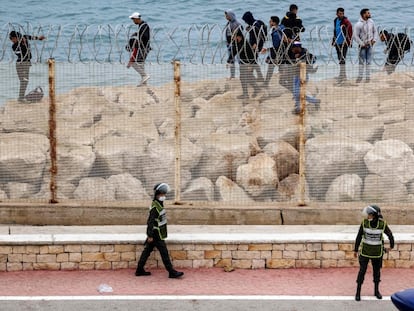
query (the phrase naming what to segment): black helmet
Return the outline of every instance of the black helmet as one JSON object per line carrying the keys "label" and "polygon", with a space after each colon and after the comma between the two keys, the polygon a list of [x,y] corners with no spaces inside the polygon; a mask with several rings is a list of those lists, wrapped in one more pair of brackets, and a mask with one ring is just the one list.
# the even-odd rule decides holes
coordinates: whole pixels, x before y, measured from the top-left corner
{"label": "black helmet", "polygon": [[166,183],[159,183],[154,186],[154,195],[163,194],[167,194],[170,190],[170,188],[168,184]]}

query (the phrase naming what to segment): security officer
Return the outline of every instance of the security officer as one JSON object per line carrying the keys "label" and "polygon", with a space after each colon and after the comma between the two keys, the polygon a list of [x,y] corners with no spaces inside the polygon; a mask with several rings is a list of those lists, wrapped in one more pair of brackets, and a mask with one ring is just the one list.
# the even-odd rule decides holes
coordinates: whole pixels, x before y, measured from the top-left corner
{"label": "security officer", "polygon": [[361,287],[363,283],[369,260],[371,260],[373,271],[373,279],[375,287],[374,295],[379,299],[383,299],[379,290],[380,274],[380,270],[382,266],[382,258],[385,251],[384,246],[383,232],[387,235],[390,242],[390,248],[394,248],[394,238],[392,233],[386,222],[382,217],[380,208],[375,205],[370,205],[364,208],[363,213],[367,217],[362,221],[355,243],[355,258],[359,251],[359,261],[360,267],[357,279],[357,288],[355,298],[356,301],[361,301]]}
{"label": "security officer", "polygon": [[154,186],[154,198],[151,205],[149,216],[147,222],[147,237],[144,249],[140,257],[135,274],[137,276],[147,276],[152,274],[149,272],[145,271],[144,267],[147,260],[155,246],[159,251],[164,265],[169,274],[169,278],[176,278],[180,277],[185,273],[174,270],[170,259],[165,241],[164,241],[167,237],[167,220],[163,202],[166,198],[166,194],[170,191],[169,185],[165,183],[160,183]]}

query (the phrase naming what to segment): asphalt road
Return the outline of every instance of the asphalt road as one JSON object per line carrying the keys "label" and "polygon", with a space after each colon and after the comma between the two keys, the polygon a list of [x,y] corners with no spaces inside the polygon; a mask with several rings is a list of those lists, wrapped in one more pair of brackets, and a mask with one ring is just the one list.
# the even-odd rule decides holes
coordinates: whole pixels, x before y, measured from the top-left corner
{"label": "asphalt road", "polygon": [[2,311],[12,311],[16,310],[23,311],[81,311],[85,310],[90,311],[138,310],[155,311],[165,310],[198,311],[239,310],[265,311],[269,310],[288,311],[326,311],[336,310],[393,311],[397,310],[393,305],[389,297],[386,297],[382,300],[378,300],[371,297],[362,297],[362,301],[358,302],[354,301],[353,297],[345,296],[302,296],[304,297],[296,296],[153,296],[149,299],[143,296],[74,296],[70,297],[27,297],[9,298],[1,297],[0,302]]}

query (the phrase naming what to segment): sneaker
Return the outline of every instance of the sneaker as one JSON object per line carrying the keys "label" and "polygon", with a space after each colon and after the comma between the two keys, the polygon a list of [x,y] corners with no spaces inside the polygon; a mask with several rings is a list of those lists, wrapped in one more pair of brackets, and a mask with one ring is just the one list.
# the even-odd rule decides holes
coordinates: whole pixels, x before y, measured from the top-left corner
{"label": "sneaker", "polygon": [[360,83],[362,81],[362,77],[358,77],[356,80],[356,83]]}
{"label": "sneaker", "polygon": [[169,278],[178,278],[184,275],[184,273],[183,272],[175,271],[177,270],[173,270],[169,272]]}
{"label": "sneaker", "polygon": [[30,103],[27,99],[23,98],[18,98],[18,102],[24,104]]}
{"label": "sneaker", "polygon": [[147,84],[147,82],[150,78],[150,77],[149,75],[145,75],[147,76],[143,77],[139,85],[138,84],[138,88],[139,86],[143,86]]}
{"label": "sneaker", "polygon": [[140,270],[142,269],[138,270],[135,272],[135,276],[147,276],[151,275],[151,272],[145,271],[144,269]]}

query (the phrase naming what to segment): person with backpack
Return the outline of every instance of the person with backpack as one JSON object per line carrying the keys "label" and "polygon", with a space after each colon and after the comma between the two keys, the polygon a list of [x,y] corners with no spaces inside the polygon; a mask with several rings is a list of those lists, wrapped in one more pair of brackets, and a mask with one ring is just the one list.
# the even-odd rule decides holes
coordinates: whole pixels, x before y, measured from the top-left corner
{"label": "person with backpack", "polygon": [[243,21],[248,25],[246,28],[248,36],[249,43],[255,54],[256,61],[254,67],[258,81],[264,82],[264,80],[260,67],[259,63],[257,61],[259,53],[262,49],[266,40],[267,36],[267,27],[265,23],[260,20],[256,20],[251,12],[247,10],[242,17]]}
{"label": "person with backpack", "polygon": [[268,64],[268,67],[264,84],[265,87],[269,86],[269,84],[273,74],[275,66],[280,64],[285,56],[286,51],[285,50],[285,36],[283,31],[285,26],[279,24],[280,20],[278,16],[271,16],[269,22],[271,29],[271,38],[272,46],[269,48],[263,48],[261,53],[265,53],[269,50],[269,54],[266,59],[266,63]]}
{"label": "person with backpack", "polygon": [[29,81],[29,76],[32,56],[30,48],[29,40],[42,40],[46,39],[45,36],[41,36],[23,35],[19,32],[15,31],[11,31],[9,34],[9,38],[12,43],[12,49],[17,56],[16,65],[16,71],[20,82],[19,91],[18,101],[21,103],[26,103],[28,102],[25,96],[26,91]]}
{"label": "person with backpack", "polygon": [[298,6],[295,4],[291,4],[289,8],[289,10],[286,14],[282,19],[281,23],[286,29],[290,35],[289,38],[293,40],[294,41],[300,41],[300,32],[304,32],[305,31],[305,27],[303,25],[302,19],[297,16],[298,10]]}
{"label": "person with backpack", "polygon": [[242,30],[243,28],[242,24],[240,23],[236,17],[236,14],[231,10],[227,10],[223,13],[225,13],[225,17],[227,21],[227,23],[225,29],[225,34],[227,47],[229,54],[227,61],[228,66],[230,69],[230,75],[229,80],[235,78],[235,74],[236,70],[235,65],[235,61],[233,57],[232,58],[231,47],[231,41],[233,36],[238,30]]}
{"label": "person with backpack", "polygon": [[386,44],[385,53],[389,53],[388,54],[385,62],[384,69],[389,75],[394,72],[398,63],[403,60],[405,53],[409,51],[411,46],[411,42],[408,36],[404,33],[393,34],[385,30],[380,31],[380,40]]}
{"label": "person with backpack", "polygon": [[145,86],[147,82],[150,77],[145,71],[145,61],[150,50],[151,50],[150,43],[150,28],[148,24],[141,18],[141,14],[139,12],[135,12],[129,17],[133,22],[134,24],[138,26],[138,31],[132,34],[126,47],[127,51],[131,52],[130,58],[128,63],[127,68],[133,67],[141,76],[141,82],[137,86]]}

